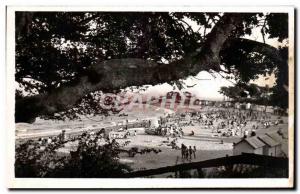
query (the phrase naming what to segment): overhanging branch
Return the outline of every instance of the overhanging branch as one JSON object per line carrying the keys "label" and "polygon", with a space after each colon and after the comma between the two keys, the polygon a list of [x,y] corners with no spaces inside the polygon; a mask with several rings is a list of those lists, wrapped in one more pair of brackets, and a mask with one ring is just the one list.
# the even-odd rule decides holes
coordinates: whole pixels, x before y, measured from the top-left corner
{"label": "overhanging branch", "polygon": [[[85,95],[98,90],[109,92],[130,86],[155,85],[161,83],[172,81],[185,78],[189,76],[194,76],[201,71],[206,71],[210,70],[219,71],[220,67],[219,53],[222,48],[224,43],[235,29],[243,20],[243,15],[235,13],[224,14],[208,35],[204,44],[200,51],[189,54],[182,59],[168,64],[159,64],[146,60],[133,58],[119,59],[115,59],[99,62],[90,69],[90,74],[79,78],[78,84],[70,85],[64,85],[50,93],[22,99],[16,101],[16,122],[27,122],[31,121],[36,117],[40,115],[50,115],[56,112],[67,110],[71,108]],[[27,112],[31,113],[24,116]]]}

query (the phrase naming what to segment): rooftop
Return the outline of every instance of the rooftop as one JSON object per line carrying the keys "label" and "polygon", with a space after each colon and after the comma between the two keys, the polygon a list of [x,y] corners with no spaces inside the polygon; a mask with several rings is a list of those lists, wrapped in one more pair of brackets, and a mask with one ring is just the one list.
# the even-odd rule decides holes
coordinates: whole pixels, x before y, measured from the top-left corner
{"label": "rooftop", "polygon": [[254,137],[246,138],[245,137],[245,141],[249,143],[253,148],[258,149],[256,148],[260,148],[266,145],[255,136]]}
{"label": "rooftop", "polygon": [[281,142],[282,141],[282,137],[276,132],[272,132],[274,133],[266,133],[266,135],[270,137],[274,140],[278,142]]}
{"label": "rooftop", "polygon": [[271,138],[270,136],[266,135],[261,135],[263,136],[258,136],[259,139],[270,147],[272,147],[276,146],[280,144],[279,142]]}
{"label": "rooftop", "polygon": [[281,138],[278,134],[273,132],[274,133],[267,133],[264,135],[255,136],[251,137],[243,138],[238,142],[234,145],[236,145],[244,141],[246,141],[249,145],[255,149],[260,148],[266,145],[270,146],[268,147],[273,147],[281,144]]}
{"label": "rooftop", "polygon": [[235,144],[236,145],[244,141],[248,143],[249,145],[255,149],[265,146],[265,144],[256,137],[258,136],[254,136],[252,137],[244,138],[240,140],[240,141]]}

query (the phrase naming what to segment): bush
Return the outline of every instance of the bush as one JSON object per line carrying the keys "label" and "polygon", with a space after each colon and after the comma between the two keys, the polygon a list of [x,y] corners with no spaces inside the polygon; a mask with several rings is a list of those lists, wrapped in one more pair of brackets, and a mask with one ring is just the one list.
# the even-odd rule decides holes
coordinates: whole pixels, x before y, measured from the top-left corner
{"label": "bush", "polygon": [[120,177],[125,173],[131,171],[130,167],[119,162],[119,144],[114,141],[110,142],[108,141],[103,145],[99,146],[95,141],[84,141],[80,138],[79,143],[76,151],[72,152],[67,156],[59,156],[56,149],[63,147],[65,142],[59,142],[43,145],[36,141],[27,141],[16,148],[15,173],[15,177],[24,177],[67,178],[105,178]]}

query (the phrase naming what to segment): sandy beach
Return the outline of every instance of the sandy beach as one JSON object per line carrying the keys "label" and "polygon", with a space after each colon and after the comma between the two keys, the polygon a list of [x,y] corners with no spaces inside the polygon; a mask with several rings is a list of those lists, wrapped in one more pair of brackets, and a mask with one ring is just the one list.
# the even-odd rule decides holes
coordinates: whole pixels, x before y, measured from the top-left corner
{"label": "sandy beach", "polygon": [[[153,118],[157,118],[164,115],[167,111],[163,109],[155,107],[152,107],[146,111],[142,111],[135,109],[130,112],[127,112],[128,116],[124,117],[120,117],[116,115],[107,117],[94,117],[90,118],[86,117],[79,121],[79,120],[63,122],[59,121],[43,120],[38,120],[32,124],[17,124],[17,130],[16,137],[17,141],[24,141],[31,138],[45,137],[50,136],[57,135],[64,129],[67,135],[81,134],[85,131],[95,131],[100,129],[118,125],[124,123],[126,119],[130,122],[134,123]],[[117,139],[117,142],[122,145],[126,141],[130,143],[122,148],[129,150],[131,147],[136,147],[140,149],[147,148],[153,148],[162,150],[158,153],[146,153],[142,155],[138,154],[133,157],[129,157],[127,153],[120,153],[120,161],[130,165],[134,170],[155,168],[177,164],[184,162],[190,162],[187,160],[181,160],[181,150],[172,149],[169,143],[174,139],[155,135],[146,134],[144,128],[137,128],[135,129],[127,129],[130,131],[137,131],[137,136],[129,136],[125,139]],[[224,137],[208,128],[196,122],[193,126],[186,126],[182,127],[185,136],[178,138],[177,144],[179,148],[182,143],[188,146],[196,146],[196,158],[192,158],[192,162],[222,157],[233,155],[233,143],[239,141],[241,137],[240,136],[228,137]],[[276,126],[272,126],[266,129],[261,126],[257,131],[257,134],[264,134],[268,132],[276,132],[280,127],[287,137],[287,119],[284,117],[284,124],[280,124]],[[65,147],[58,150],[59,153],[68,154],[70,150],[74,149],[77,145],[77,142],[65,146]],[[285,153],[287,153],[287,139],[282,146]],[[251,131],[252,122],[245,128]],[[213,109],[206,108],[201,111],[205,112]],[[188,136],[193,130],[195,134],[192,136]]]}

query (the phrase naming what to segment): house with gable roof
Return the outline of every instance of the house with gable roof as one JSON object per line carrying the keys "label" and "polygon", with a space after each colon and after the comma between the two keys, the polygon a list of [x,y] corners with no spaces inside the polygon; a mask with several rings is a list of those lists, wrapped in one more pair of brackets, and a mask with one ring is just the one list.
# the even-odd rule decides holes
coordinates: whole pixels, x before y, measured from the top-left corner
{"label": "house with gable roof", "polygon": [[263,135],[254,136],[245,138],[243,138],[238,142],[233,144],[233,155],[239,155],[243,153],[250,153],[264,155],[272,156],[276,157],[282,155],[282,150],[281,146],[282,144],[282,140],[280,136],[276,133],[272,132],[274,133],[267,133]]}
{"label": "house with gable roof", "polygon": [[240,142],[234,143],[233,151],[233,155],[239,155],[243,153],[249,153],[258,154],[262,155],[263,153],[263,147],[266,146],[265,143],[264,143],[255,136],[251,137],[243,138],[239,141]]}

